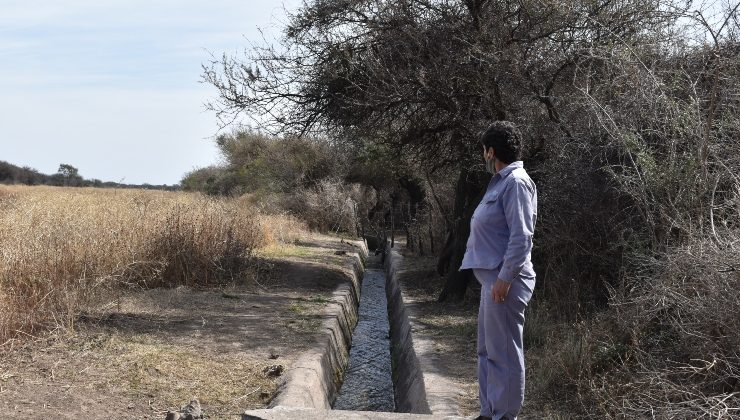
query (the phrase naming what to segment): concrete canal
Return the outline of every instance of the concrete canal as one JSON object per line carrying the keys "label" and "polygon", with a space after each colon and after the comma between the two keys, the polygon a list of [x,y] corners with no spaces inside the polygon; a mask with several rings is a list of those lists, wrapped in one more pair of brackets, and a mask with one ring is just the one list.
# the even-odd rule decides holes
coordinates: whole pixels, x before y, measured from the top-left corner
{"label": "concrete canal", "polygon": [[391,412],[395,409],[390,348],[389,327],[386,292],[386,277],[382,267],[380,256],[368,256],[367,266],[362,283],[357,324],[353,333],[348,365],[344,376],[344,380],[333,406],[334,409],[342,410]]}

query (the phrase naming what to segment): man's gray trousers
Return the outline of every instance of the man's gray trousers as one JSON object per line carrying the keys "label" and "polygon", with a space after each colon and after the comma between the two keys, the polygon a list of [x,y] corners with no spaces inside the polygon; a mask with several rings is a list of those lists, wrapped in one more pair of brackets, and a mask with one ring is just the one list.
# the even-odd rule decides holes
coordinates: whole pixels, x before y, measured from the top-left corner
{"label": "man's gray trousers", "polygon": [[494,302],[491,295],[493,285],[498,277],[498,270],[474,269],[474,273],[481,285],[481,296],[478,319],[478,337],[477,341],[479,396],[481,404],[480,414],[496,420],[503,419],[516,419],[523,403],[525,384],[525,374],[523,340],[524,311],[532,295],[535,283],[535,277],[529,278],[518,276],[513,280],[507,296],[503,302]]}

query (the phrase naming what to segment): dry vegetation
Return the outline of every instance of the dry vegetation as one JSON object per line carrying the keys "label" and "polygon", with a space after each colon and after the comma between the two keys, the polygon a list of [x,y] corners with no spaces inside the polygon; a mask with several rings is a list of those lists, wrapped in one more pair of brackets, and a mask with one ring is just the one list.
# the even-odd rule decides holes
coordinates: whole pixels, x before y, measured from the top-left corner
{"label": "dry vegetation", "polygon": [[73,329],[63,329],[34,340],[14,340],[12,345],[0,350],[0,410],[15,418],[43,419],[110,418],[124,414],[129,418],[162,420],[168,410],[177,409],[194,397],[200,400],[208,419],[236,419],[246,409],[263,408],[274,397],[281,379],[280,373],[270,374],[275,367],[288,371],[300,355],[313,346],[321,331],[319,327],[326,316],[332,316],[331,293],[338,285],[349,281],[348,274],[357,261],[352,255],[336,255],[337,247],[349,253],[357,247],[341,242],[342,238],[305,232],[293,243],[274,243],[256,250],[241,278],[249,279],[215,287],[183,286],[174,287],[98,289],[97,298],[89,304],[79,301],[81,309]]}
{"label": "dry vegetation", "polygon": [[50,328],[71,326],[79,309],[103,290],[122,285],[146,287],[183,285],[192,286],[212,286],[235,280],[248,265],[254,249],[279,241],[290,241],[304,226],[293,217],[262,214],[244,200],[206,197],[198,193],[175,193],[133,190],[74,189],[70,188],[2,186],[0,192],[0,343],[6,345],[21,336],[33,336]]}

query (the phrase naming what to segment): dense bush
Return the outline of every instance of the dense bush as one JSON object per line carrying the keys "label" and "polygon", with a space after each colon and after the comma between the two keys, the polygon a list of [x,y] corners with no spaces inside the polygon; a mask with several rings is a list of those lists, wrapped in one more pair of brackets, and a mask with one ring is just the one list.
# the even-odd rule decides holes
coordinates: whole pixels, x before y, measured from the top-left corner
{"label": "dense bush", "polygon": [[181,183],[186,190],[203,192],[214,195],[238,195],[244,193],[253,193],[264,195],[292,192],[301,187],[310,187],[325,179],[347,171],[343,165],[346,160],[325,142],[313,139],[286,137],[273,137],[250,131],[242,131],[227,135],[221,135],[215,140],[224,164],[195,170],[185,175]]}
{"label": "dense bush", "polygon": [[300,189],[285,197],[284,207],[307,222],[310,227],[322,231],[340,231],[358,235],[362,234],[360,224],[363,220],[363,214],[367,215],[367,209],[375,205],[376,193],[374,189],[357,183],[348,184],[340,179],[325,179],[312,187]]}
{"label": "dense bush", "polygon": [[223,164],[195,170],[185,175],[180,184],[187,191],[200,191],[212,195],[244,195],[250,203],[267,213],[276,214],[291,214],[306,222],[310,228],[322,231],[340,231],[359,235],[363,228],[375,231],[371,226],[381,224],[382,210],[390,205],[390,195],[400,188],[394,176],[392,163],[366,151],[359,156],[339,145],[314,139],[288,137],[284,138],[273,137],[250,131],[243,131],[230,135],[222,135],[216,141],[223,157]]}
{"label": "dense bush", "polygon": [[655,416],[662,418],[721,418],[737,416],[740,331],[737,246],[740,233],[740,127],[737,41],[729,39],[714,46],[681,46],[669,38],[624,50],[618,46],[596,53],[606,58],[596,71],[574,79],[583,99],[564,107],[561,117],[568,123],[574,136],[548,150],[559,158],[543,160],[536,171],[543,196],[535,261],[544,280],[539,297],[556,302],[570,302],[548,312],[549,321],[540,319],[546,334],[569,331],[560,337],[550,334],[546,352],[534,352],[553,366],[559,366],[566,375],[534,392],[546,392],[554,401],[567,397],[585,418],[637,418]]}
{"label": "dense bush", "polygon": [[[644,272],[635,274],[623,290],[615,294],[608,315],[614,318],[614,328],[608,330],[612,338],[620,336],[627,340],[619,345],[624,351],[612,360],[613,368],[593,379],[602,385],[593,393],[606,414],[615,417],[645,417],[656,411],[665,418],[700,418],[707,415],[718,418],[728,418],[739,415],[740,405],[740,302],[738,297],[740,286],[740,235],[736,232],[717,238],[693,239],[654,258],[643,261]],[[602,327],[597,322],[592,328]]]}

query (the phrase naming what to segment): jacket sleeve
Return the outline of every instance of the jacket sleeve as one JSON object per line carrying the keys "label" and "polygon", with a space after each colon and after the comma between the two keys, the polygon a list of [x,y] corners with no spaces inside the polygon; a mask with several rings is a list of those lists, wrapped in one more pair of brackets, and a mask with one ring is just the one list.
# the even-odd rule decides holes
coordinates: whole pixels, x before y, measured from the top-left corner
{"label": "jacket sleeve", "polygon": [[525,179],[516,178],[504,193],[503,202],[503,207],[510,234],[502,266],[498,277],[507,282],[511,282],[520,273],[532,250],[532,241],[535,225],[535,215],[536,211],[531,188]]}

